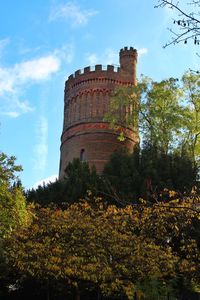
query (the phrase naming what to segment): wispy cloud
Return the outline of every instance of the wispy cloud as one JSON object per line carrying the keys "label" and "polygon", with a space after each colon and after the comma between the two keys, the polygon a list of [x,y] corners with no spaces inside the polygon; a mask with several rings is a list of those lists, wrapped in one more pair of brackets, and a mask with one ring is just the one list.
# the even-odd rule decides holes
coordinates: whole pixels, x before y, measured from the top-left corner
{"label": "wispy cloud", "polygon": [[16,111],[11,111],[7,112],[4,112],[0,114],[7,116],[8,116],[12,118],[17,118],[19,115],[20,114]]}
{"label": "wispy cloud", "polygon": [[39,82],[39,81],[48,79],[50,75],[58,71],[60,64],[60,62],[58,58],[51,55],[46,56],[16,64],[12,67],[6,68],[0,67],[0,99],[1,97],[0,106],[0,114],[6,115],[12,117],[17,117],[22,114],[34,110],[30,103],[26,100],[22,100],[23,96],[22,96],[25,85],[32,83],[35,81]]}
{"label": "wispy cloud", "polygon": [[0,114],[15,118],[21,115],[21,114],[29,112],[33,110],[33,106],[29,103],[28,99],[24,100],[26,86],[29,85],[37,84],[45,80],[50,79],[52,75],[59,71],[62,62],[69,63],[73,60],[73,47],[70,45],[63,45],[60,49],[56,49],[50,54],[17,63],[15,65],[8,67],[4,67],[0,66]]}
{"label": "wispy cloud", "polygon": [[36,129],[36,137],[37,141],[35,146],[34,149],[34,167],[36,171],[43,172],[45,169],[47,161],[48,149],[48,145],[47,141],[48,135],[48,121],[44,116],[40,116]]}
{"label": "wispy cloud", "polygon": [[140,48],[136,51],[138,52],[138,56],[141,57],[143,55],[147,54],[148,53],[148,49],[146,48]]}
{"label": "wispy cloud", "polygon": [[81,9],[81,7],[71,2],[69,2],[67,3],[62,5],[56,6],[52,8],[49,16],[49,20],[52,21],[59,20],[64,20],[68,21],[73,25],[71,26],[76,27],[84,25],[88,23],[89,18],[97,14],[99,12],[98,11],[91,9]]}
{"label": "wispy cloud", "polygon": [[56,57],[52,55],[47,55],[49,56],[42,57],[24,62],[21,63],[14,66],[13,70],[14,74],[16,80],[22,83],[26,82],[30,80],[43,80],[47,79],[50,75],[58,71],[60,66],[60,60]]}

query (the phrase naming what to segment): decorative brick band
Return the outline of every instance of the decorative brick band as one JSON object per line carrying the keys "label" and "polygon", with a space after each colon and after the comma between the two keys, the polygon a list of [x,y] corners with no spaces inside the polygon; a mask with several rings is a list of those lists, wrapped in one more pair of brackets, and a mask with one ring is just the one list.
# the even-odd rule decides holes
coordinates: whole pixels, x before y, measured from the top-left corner
{"label": "decorative brick band", "polygon": [[101,133],[104,132],[119,135],[120,132],[123,132],[125,137],[131,140],[134,140],[135,136],[135,135],[134,131],[129,128],[121,127],[116,130],[110,128],[108,123],[102,122],[99,122],[95,123],[87,123],[79,124],[70,128],[69,128],[64,132],[63,133],[61,139],[62,139],[62,143],[76,135],[87,134],[101,132]]}

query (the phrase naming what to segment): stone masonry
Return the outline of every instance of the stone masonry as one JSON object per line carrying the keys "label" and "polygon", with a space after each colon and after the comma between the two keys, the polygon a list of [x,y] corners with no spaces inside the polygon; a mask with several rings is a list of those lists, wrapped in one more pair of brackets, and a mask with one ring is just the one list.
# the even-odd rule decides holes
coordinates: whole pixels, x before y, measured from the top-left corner
{"label": "stone masonry", "polygon": [[136,74],[137,52],[133,47],[125,47],[120,50],[119,57],[120,66],[116,68],[112,65],[108,65],[105,69],[100,65],[96,65],[93,70],[91,67],[85,67],[83,71],[79,70],[69,77],[65,84],[64,101],[64,119],[63,130],[61,138],[61,149],[59,179],[64,178],[64,171],[68,163],[75,158],[79,158],[88,162],[90,166],[95,165],[96,169],[99,174],[103,171],[104,166],[113,152],[121,148],[125,147],[131,152],[134,146],[138,141],[138,132],[130,128],[122,128],[126,139],[121,143],[117,138],[119,133],[109,128],[109,124],[103,120],[105,113],[108,111],[111,94],[116,87],[136,85]]}

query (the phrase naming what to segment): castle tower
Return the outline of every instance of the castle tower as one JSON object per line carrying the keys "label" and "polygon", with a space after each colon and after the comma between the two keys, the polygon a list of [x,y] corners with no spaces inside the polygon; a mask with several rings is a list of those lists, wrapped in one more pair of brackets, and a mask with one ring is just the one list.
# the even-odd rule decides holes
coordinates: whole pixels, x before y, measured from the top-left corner
{"label": "castle tower", "polygon": [[110,128],[108,123],[103,121],[104,115],[108,110],[111,93],[116,88],[122,86],[136,85],[136,74],[137,52],[133,47],[121,49],[119,55],[120,65],[117,69],[112,65],[108,65],[105,70],[101,65],[96,65],[94,69],[87,67],[82,71],[80,70],[76,71],[74,75],[70,75],[65,84],[64,101],[64,119],[63,130],[61,138],[61,152],[59,177],[61,180],[64,176],[64,171],[68,163],[75,158],[79,158],[88,162],[90,166],[95,165],[96,169],[99,174],[103,171],[104,165],[108,161],[111,154],[118,149],[126,147],[131,153],[134,146],[138,141],[138,132],[130,128],[123,128],[125,139],[122,143],[117,139],[118,133]]}

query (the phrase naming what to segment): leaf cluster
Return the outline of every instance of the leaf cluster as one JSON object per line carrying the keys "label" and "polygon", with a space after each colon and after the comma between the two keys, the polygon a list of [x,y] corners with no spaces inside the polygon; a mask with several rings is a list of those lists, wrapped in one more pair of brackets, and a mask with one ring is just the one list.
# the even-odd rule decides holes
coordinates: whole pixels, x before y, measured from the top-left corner
{"label": "leaf cluster", "polygon": [[193,210],[193,206],[199,204],[199,197],[195,197],[195,201],[188,198],[186,202],[179,199],[150,206],[144,201],[139,205],[120,208],[113,205],[108,206],[99,198],[92,199],[74,204],[64,210],[55,207],[35,208],[35,216],[27,228],[15,230],[7,242],[7,253],[10,264],[24,276],[50,281],[65,281],[66,287],[73,292],[74,286],[82,294],[90,285],[90,289],[99,290],[104,296],[115,295],[122,296],[126,299],[132,299],[135,293],[144,297],[147,290],[144,283],[153,284],[157,281],[163,287],[162,292],[166,293],[171,281],[175,278],[181,276],[185,282],[197,287],[199,283],[200,258],[199,253],[199,237],[195,228],[199,228],[199,213]]}

